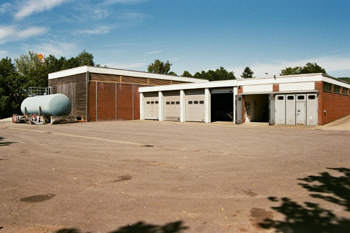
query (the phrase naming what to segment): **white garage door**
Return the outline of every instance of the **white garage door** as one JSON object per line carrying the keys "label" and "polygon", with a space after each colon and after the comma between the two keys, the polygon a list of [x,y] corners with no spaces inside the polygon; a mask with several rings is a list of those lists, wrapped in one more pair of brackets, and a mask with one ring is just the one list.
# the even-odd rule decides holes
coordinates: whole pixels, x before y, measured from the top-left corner
{"label": "white garage door", "polygon": [[159,119],[159,107],[158,96],[158,92],[154,92],[156,93],[144,93],[144,109],[145,119],[148,120],[155,120]]}
{"label": "white garage door", "polygon": [[189,90],[185,92],[185,121],[197,121],[204,122],[205,120],[205,94],[204,90]]}
{"label": "white garage door", "polygon": [[178,91],[171,91],[169,92],[163,92],[163,96],[164,120],[167,121],[179,121],[180,119],[180,92]]}

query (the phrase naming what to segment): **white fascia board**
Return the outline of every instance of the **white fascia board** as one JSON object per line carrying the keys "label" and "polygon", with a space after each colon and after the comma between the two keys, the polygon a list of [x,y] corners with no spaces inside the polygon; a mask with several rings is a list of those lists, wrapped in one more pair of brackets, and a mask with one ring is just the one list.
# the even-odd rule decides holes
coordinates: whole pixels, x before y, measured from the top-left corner
{"label": "white fascia board", "polygon": [[170,75],[158,74],[138,71],[124,70],[120,69],[108,68],[99,67],[85,66],[81,66],[83,67],[79,67],[61,71],[49,74],[49,79],[51,79],[69,76],[83,73],[87,72],[99,74],[102,74],[117,75],[134,77],[147,78],[156,79],[169,80],[186,82],[195,83],[205,83],[209,82],[208,80],[195,78],[183,77],[176,76]]}
{"label": "white fascia board", "polygon": [[346,83],[335,79],[336,78],[323,77],[323,81],[329,83],[344,87],[349,88],[350,90],[350,83]]}
{"label": "white fascia board", "polygon": [[203,83],[195,83],[183,84],[167,85],[157,86],[145,87],[141,87],[139,88],[139,92],[154,92],[163,91],[182,90],[197,89],[214,88],[218,88],[233,87],[238,85],[236,80],[226,80],[222,81],[214,81]]}

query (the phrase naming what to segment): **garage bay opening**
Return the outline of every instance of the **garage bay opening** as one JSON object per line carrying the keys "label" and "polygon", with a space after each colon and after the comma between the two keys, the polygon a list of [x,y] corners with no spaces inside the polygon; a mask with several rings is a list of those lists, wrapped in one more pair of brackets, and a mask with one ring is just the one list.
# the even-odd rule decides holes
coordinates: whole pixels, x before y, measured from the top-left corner
{"label": "garage bay opening", "polygon": [[245,123],[252,122],[269,122],[269,95],[267,94],[257,94],[255,95],[245,95],[244,98],[244,107],[245,105],[244,112]]}
{"label": "garage bay opening", "polygon": [[233,121],[233,116],[234,118],[233,111],[233,95],[231,87],[230,89],[215,89],[211,91],[211,120],[212,122],[219,121]]}

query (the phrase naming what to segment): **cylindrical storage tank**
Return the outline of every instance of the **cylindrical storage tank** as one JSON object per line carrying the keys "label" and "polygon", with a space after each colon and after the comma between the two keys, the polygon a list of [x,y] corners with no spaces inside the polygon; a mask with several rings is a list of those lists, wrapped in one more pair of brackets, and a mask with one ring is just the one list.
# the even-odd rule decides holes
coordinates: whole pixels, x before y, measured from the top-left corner
{"label": "cylindrical storage tank", "polygon": [[45,95],[39,96],[29,97],[24,100],[21,105],[21,110],[24,115],[26,113],[25,108],[28,114],[39,114],[39,107],[41,107],[41,114],[47,116],[62,116],[69,115],[71,111],[71,103],[70,99],[66,96],[62,94],[53,94],[51,95]]}

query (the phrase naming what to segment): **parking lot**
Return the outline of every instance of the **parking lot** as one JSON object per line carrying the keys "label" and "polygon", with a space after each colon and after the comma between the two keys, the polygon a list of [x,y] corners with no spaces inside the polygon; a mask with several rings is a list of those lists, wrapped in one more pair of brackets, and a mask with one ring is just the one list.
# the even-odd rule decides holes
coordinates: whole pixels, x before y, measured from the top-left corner
{"label": "parking lot", "polygon": [[12,123],[8,121],[0,121],[0,233],[5,232],[85,232],[153,232],[274,232],[278,230],[285,232],[329,232],[350,232],[350,121],[348,117],[337,123],[322,127],[270,126],[257,123],[238,125],[230,123],[187,123],[144,121],[125,121],[44,125],[40,126]]}

